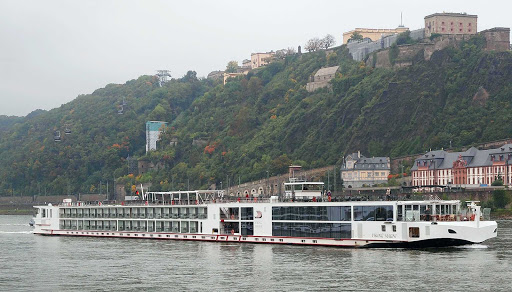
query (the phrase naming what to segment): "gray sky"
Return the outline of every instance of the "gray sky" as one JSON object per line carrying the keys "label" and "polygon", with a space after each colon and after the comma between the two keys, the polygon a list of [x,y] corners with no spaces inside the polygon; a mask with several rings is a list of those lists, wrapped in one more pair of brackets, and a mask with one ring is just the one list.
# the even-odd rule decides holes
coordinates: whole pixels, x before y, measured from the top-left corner
{"label": "gray sky", "polygon": [[110,83],[122,83],[146,74],[154,74],[157,69],[170,69],[173,77],[181,77],[189,70],[195,70],[199,76],[205,76],[212,70],[223,70],[230,59],[240,62],[250,57],[251,52],[263,52],[302,45],[311,37],[322,37],[329,33],[335,36],[338,45],[342,40],[342,33],[357,27],[380,28],[395,28],[400,22],[400,12],[402,12],[404,25],[412,29],[422,28],[424,16],[438,12],[465,12],[478,15],[478,31],[494,27],[511,27],[510,13],[512,6],[511,1],[501,1],[500,7],[479,0],[451,1],[432,0],[428,1],[329,1],[325,0],[305,1],[229,1],[225,0],[207,1],[112,1],[0,0],[0,115],[25,115],[38,108],[49,110],[72,100],[80,94],[87,94]]}

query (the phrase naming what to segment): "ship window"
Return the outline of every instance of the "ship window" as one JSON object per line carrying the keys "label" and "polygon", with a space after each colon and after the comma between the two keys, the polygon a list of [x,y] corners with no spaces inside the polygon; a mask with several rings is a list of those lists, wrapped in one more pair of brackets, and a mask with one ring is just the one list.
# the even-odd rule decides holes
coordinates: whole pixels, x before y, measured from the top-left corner
{"label": "ship window", "polygon": [[393,215],[393,206],[386,206],[383,205],[379,206],[354,206],[354,221],[392,221]]}
{"label": "ship window", "polygon": [[386,225],[381,225],[381,228],[382,232],[386,232]]}
{"label": "ship window", "polygon": [[253,220],[253,209],[252,207],[249,207],[245,208],[241,208],[241,220]]}
{"label": "ship window", "polygon": [[409,237],[414,238],[419,238],[420,236],[419,227],[410,227],[409,230]]}
{"label": "ship window", "polygon": [[351,221],[351,207],[347,206],[310,206],[306,207],[272,207],[272,220],[296,220],[329,221]]}
{"label": "ship window", "polygon": [[253,223],[251,222],[242,222],[241,225],[241,233],[243,236],[252,235],[254,234],[254,230]]}
{"label": "ship window", "polygon": [[396,232],[397,229],[395,224],[394,226],[393,224],[392,228],[393,232]]}
{"label": "ship window", "polygon": [[456,231],[452,229],[448,229],[448,232],[452,234],[456,234],[457,232]]}
{"label": "ship window", "polygon": [[272,236],[306,237],[338,238],[338,239],[351,237],[351,223],[320,223],[298,222],[273,222],[272,225]]}

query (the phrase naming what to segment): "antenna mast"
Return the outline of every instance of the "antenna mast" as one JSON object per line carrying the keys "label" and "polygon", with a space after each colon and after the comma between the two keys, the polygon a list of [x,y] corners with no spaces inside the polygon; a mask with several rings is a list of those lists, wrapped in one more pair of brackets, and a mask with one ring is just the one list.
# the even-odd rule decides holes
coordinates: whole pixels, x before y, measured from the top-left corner
{"label": "antenna mast", "polygon": [[157,70],[157,74],[156,75],[159,79],[159,84],[160,88],[166,81],[167,83],[167,77],[171,77],[170,71],[168,70]]}

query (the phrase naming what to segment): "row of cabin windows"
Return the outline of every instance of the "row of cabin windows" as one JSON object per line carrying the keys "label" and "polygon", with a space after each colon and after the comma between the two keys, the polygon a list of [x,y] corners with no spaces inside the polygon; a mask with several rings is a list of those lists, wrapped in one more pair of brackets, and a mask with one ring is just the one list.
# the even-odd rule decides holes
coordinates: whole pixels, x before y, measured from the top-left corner
{"label": "row of cabin windows", "polygon": [[[153,221],[149,222],[143,221],[120,221],[88,220],[60,220],[60,229],[65,230],[107,230],[130,231],[153,232],[191,233],[202,232],[202,224],[196,221]],[[200,227],[198,231],[198,226]]]}
{"label": "row of cabin windows", "polygon": [[193,207],[189,208],[177,207],[172,208],[64,208],[60,209],[60,218],[85,218],[89,217],[96,218],[138,218],[151,219],[155,218],[176,219],[207,219],[207,208],[203,208]]}

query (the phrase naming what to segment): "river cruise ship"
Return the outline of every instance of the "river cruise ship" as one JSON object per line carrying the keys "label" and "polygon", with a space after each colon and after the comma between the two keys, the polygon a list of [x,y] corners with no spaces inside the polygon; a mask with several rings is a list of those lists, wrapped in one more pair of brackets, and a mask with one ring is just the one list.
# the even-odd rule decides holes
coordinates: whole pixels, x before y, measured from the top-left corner
{"label": "river cruise ship", "polygon": [[427,200],[335,201],[323,193],[321,183],[315,183],[295,181],[285,184],[286,193],[281,197],[259,198],[241,198],[227,199],[223,192],[210,190],[165,192],[150,192],[143,195],[146,200],[116,203],[95,203],[73,202],[68,199],[58,205],[35,206],[37,213],[34,219],[35,234],[46,235],[104,237],[135,238],[170,240],[187,240],[220,242],[316,245],[343,247],[403,247],[414,248],[455,246],[482,242],[497,236],[497,222],[489,220],[489,210],[482,210],[474,201],[463,204],[457,200]]}

